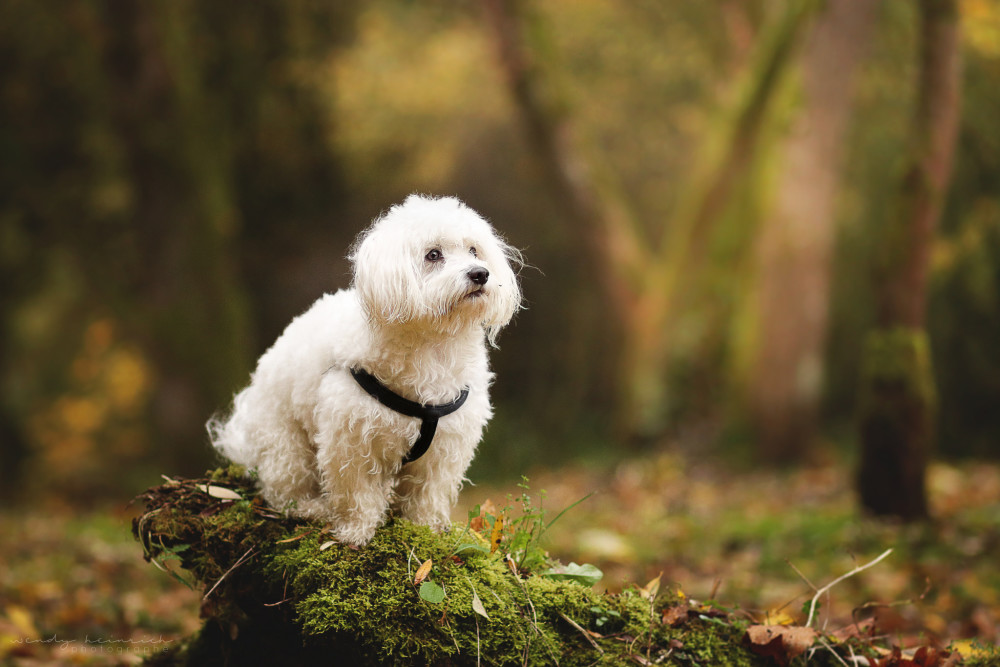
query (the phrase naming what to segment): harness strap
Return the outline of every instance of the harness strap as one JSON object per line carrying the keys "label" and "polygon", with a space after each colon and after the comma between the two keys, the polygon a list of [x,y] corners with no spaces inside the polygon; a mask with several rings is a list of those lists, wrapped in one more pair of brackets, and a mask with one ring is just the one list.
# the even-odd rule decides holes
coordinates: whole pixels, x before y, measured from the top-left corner
{"label": "harness strap", "polygon": [[456,399],[446,404],[426,405],[410,400],[397,394],[381,383],[376,377],[361,368],[349,369],[352,376],[365,391],[385,406],[406,416],[422,419],[418,438],[403,460],[403,465],[417,460],[426,453],[435,435],[439,419],[456,411],[463,405],[468,397],[469,389],[465,387]]}

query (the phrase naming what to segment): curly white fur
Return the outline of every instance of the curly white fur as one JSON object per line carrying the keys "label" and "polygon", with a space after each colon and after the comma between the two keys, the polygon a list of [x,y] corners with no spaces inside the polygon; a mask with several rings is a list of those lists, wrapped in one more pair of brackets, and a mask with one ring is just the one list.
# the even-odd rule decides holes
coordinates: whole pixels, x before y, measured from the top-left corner
{"label": "curly white fur", "polygon": [[[214,419],[207,424],[214,446],[227,458],[256,471],[264,497],[273,506],[295,515],[328,521],[340,542],[359,545],[367,542],[392,508],[416,523],[444,527],[491,411],[488,392],[493,376],[488,367],[486,340],[495,345],[496,336],[521,306],[521,294],[513,267],[519,265],[519,253],[501,240],[487,222],[457,199],[410,196],[362,232],[350,255],[354,268],[353,288],[324,296],[293,322],[261,358],[248,386],[236,396],[229,419]],[[404,467],[401,462],[417,438],[421,421],[385,407],[356,384],[349,371],[355,367],[369,371],[395,393],[424,404],[448,403],[468,387],[468,400],[457,412],[441,418],[429,451]]]}

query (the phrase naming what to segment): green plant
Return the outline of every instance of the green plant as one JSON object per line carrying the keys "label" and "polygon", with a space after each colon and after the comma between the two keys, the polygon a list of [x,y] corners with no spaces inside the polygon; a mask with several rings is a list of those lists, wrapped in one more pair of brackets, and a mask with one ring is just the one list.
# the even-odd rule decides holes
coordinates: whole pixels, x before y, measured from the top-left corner
{"label": "green plant", "polygon": [[[469,550],[498,555],[508,561],[510,567],[521,573],[533,573],[556,580],[566,580],[591,586],[601,579],[603,573],[595,566],[587,564],[579,565],[572,563],[565,565],[553,561],[542,546],[542,540],[548,530],[567,512],[589,498],[589,494],[560,511],[553,519],[547,520],[544,502],[546,494],[544,490],[539,493],[537,506],[530,494],[529,479],[523,475],[518,487],[522,490],[517,498],[508,495],[506,505],[498,511],[489,500],[469,511],[466,530],[460,535],[454,554]],[[519,505],[520,513],[515,515],[515,503]]]}
{"label": "green plant", "polygon": [[620,629],[624,622],[620,613],[614,610],[609,610],[599,606],[595,606],[590,608],[592,615],[591,623],[593,628],[604,633],[614,632]]}

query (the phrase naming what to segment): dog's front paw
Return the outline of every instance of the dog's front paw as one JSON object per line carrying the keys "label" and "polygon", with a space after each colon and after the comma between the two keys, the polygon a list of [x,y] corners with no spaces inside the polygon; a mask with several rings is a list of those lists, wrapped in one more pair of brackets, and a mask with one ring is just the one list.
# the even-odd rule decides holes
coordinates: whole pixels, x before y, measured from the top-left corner
{"label": "dog's front paw", "polygon": [[375,531],[375,527],[371,527],[355,525],[341,525],[332,527],[329,531],[337,542],[353,547],[363,547],[373,538]]}

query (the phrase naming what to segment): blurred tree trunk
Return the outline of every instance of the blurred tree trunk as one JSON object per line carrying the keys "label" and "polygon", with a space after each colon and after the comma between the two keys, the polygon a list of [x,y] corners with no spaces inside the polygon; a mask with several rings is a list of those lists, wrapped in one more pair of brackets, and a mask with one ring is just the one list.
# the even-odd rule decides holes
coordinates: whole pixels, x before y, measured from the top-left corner
{"label": "blurred tree trunk", "polygon": [[123,285],[121,316],[141,341],[156,369],[152,414],[156,437],[178,470],[193,471],[202,467],[207,451],[203,425],[211,411],[225,406],[250,365],[249,319],[233,262],[232,242],[238,220],[232,188],[232,153],[214,95],[204,80],[202,68],[183,31],[195,23],[191,4],[167,2],[134,3],[127,0],[110,0],[105,18],[112,27],[106,58],[115,129],[126,160],[134,198],[132,204],[137,262],[132,266],[131,285]]}
{"label": "blurred tree trunk", "polygon": [[498,60],[527,137],[553,193],[575,225],[567,236],[583,238],[621,332],[617,421],[619,433],[631,440],[647,440],[658,436],[664,428],[671,316],[684,287],[689,287],[716,220],[725,213],[732,193],[750,166],[771,102],[793,58],[802,29],[814,7],[812,2],[790,3],[789,8],[761,38],[751,63],[747,66],[731,108],[720,115],[704,138],[678,205],[671,218],[653,226],[644,222],[631,206],[615,177],[604,168],[605,160],[589,151],[574,133],[571,110],[551,80],[545,77],[541,36],[545,31],[522,0],[484,0],[486,15],[493,34]]}
{"label": "blurred tree trunk", "polygon": [[877,5],[873,0],[830,0],[816,16],[802,55],[802,105],[783,148],[784,162],[773,212],[764,219],[759,236],[756,305],[756,347],[749,380],[748,401],[762,456],[771,461],[791,462],[801,458],[813,440],[822,384],[824,346],[827,327],[831,256],[835,233],[837,195],[846,137],[852,108],[854,74],[869,44]]}
{"label": "blurred tree trunk", "polygon": [[924,473],[932,444],[936,401],[929,344],[925,328],[929,261],[935,228],[946,196],[951,172],[959,116],[961,73],[958,9],[955,0],[920,0],[919,69],[915,115],[910,129],[908,162],[900,187],[896,212],[882,230],[875,281],[878,302],[877,325],[867,338],[863,361],[860,414],[861,456],[858,485],[862,507],[875,514],[910,520],[925,518],[928,512]]}

